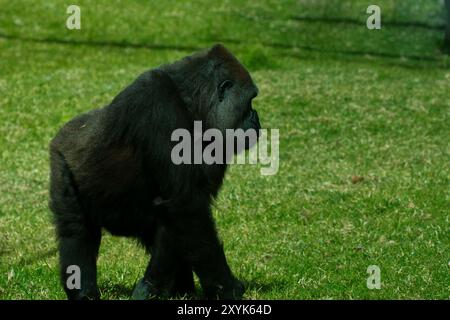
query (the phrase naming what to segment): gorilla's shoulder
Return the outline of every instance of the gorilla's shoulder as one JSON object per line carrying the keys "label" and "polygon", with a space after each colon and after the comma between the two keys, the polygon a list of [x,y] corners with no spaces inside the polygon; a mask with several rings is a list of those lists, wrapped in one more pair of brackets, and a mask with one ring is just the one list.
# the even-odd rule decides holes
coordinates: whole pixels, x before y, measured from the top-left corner
{"label": "gorilla's shoulder", "polygon": [[126,87],[114,98],[109,106],[107,106],[107,109],[120,107],[120,108],[132,106],[147,106],[163,101],[172,100],[172,98],[177,92],[177,88],[169,75],[162,69],[157,68],[145,72],[138,76],[131,84]]}
{"label": "gorilla's shoulder", "polygon": [[140,75],[136,80],[134,84],[139,85],[145,86],[148,88],[157,88],[159,92],[163,92],[169,90],[175,90],[175,85],[171,77],[167,73],[167,72],[160,68],[156,68],[145,72]]}

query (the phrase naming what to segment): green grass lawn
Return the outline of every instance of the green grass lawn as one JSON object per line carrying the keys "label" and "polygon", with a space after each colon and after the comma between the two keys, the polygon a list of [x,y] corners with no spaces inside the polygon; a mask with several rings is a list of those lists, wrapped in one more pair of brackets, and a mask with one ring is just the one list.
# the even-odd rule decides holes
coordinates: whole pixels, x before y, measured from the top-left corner
{"label": "green grass lawn", "polygon": [[[48,203],[48,142],[65,122],[79,113],[108,104],[119,91],[144,71],[220,41],[232,50],[251,72],[261,92],[254,104],[259,113],[263,127],[280,129],[280,170],[275,176],[260,176],[260,166],[231,166],[214,208],[218,228],[232,269],[247,285],[246,299],[446,299],[450,298],[449,277],[449,218],[450,58],[441,54],[439,48],[443,35],[444,12],[438,0],[376,1],[382,9],[382,30],[370,31],[365,27],[367,0],[221,1],[77,1],[81,8],[81,31],[65,29],[66,9],[71,1],[0,1],[0,299],[64,299],[65,295],[58,281],[56,245]],[[142,276],[148,257],[133,240],[104,235],[99,260],[99,285],[104,299],[128,299],[134,282]],[[368,265],[381,267],[381,290],[369,290],[366,285]],[[363,181],[352,183],[353,176],[363,177]]]}

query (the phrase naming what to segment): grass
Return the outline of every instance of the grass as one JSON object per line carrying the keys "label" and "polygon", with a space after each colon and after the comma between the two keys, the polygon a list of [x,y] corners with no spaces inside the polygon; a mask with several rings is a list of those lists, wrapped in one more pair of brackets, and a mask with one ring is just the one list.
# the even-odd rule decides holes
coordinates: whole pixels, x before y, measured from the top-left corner
{"label": "grass", "polygon": [[[141,72],[219,42],[230,48],[249,69],[261,91],[255,103],[264,127],[280,129],[280,170],[276,176],[260,176],[259,166],[231,166],[214,208],[214,213],[230,264],[236,275],[248,283],[245,299],[449,299],[449,163],[450,59],[439,52],[444,12],[438,1],[377,1],[382,9],[382,31],[370,31],[365,28],[367,1],[277,1],[168,1],[77,1],[82,10],[82,30],[70,31],[65,28],[67,2],[63,1],[0,1],[0,299],[62,299],[66,297],[58,282],[56,244],[48,206],[48,142],[65,122],[77,114],[106,104]],[[103,299],[128,299],[133,284],[143,273],[148,257],[132,240],[105,235],[99,259],[99,282]],[[366,288],[368,265],[380,266],[382,287],[379,291]],[[364,177],[357,183],[351,183],[354,176]]]}

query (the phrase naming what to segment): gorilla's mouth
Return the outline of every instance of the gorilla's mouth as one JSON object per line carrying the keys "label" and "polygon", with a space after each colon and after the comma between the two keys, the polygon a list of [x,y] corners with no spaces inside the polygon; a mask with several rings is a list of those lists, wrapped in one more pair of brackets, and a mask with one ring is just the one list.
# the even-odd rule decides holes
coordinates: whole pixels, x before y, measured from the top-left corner
{"label": "gorilla's mouth", "polygon": [[245,113],[243,116],[240,127],[241,128],[245,131],[252,129],[257,131],[258,138],[260,134],[259,129],[261,129],[261,127],[258,114],[253,108],[249,108]]}
{"label": "gorilla's mouth", "polygon": [[261,128],[258,114],[256,110],[252,109],[248,112],[246,119],[247,117],[255,126],[254,128],[258,130]]}

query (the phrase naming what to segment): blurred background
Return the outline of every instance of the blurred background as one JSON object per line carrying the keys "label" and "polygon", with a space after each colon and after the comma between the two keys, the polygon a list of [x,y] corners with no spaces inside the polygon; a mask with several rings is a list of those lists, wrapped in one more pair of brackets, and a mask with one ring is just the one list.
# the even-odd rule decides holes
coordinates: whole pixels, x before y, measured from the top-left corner
{"label": "blurred background", "polygon": [[[448,14],[443,0],[377,0],[375,4],[364,0],[158,1],[12,1],[0,0],[0,299],[65,299],[58,281],[56,245],[48,202],[48,143],[64,123],[79,113],[108,104],[117,93],[144,71],[175,60],[221,41],[245,64],[261,91],[253,106],[259,111],[262,127],[280,129],[280,171],[274,176],[260,176],[260,166],[232,166],[213,210],[231,267],[247,284],[246,299],[448,299],[449,243],[448,235],[450,70]],[[134,283],[142,275],[148,258],[132,240],[105,236],[99,260],[99,285],[104,299],[128,299]],[[66,29],[67,8],[71,3],[81,7],[81,30]],[[368,7],[371,3],[381,7],[381,30],[369,30],[366,25]],[[375,264],[381,269],[381,290],[367,288],[367,267]]]}

